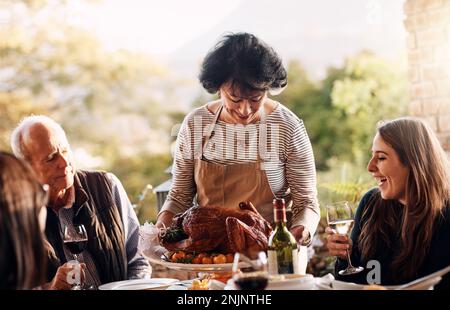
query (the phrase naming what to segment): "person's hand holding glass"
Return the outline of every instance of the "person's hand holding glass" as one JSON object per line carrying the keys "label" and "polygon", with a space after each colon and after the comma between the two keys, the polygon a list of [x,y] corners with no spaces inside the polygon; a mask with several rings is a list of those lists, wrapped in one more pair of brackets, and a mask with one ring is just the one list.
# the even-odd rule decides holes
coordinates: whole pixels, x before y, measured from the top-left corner
{"label": "person's hand holding glass", "polygon": [[[63,240],[64,244],[73,255],[75,260],[74,259],[74,263],[79,265],[74,267],[74,272],[81,270],[80,266],[80,262],[78,260],[78,255],[82,253],[86,249],[88,239],[86,231],[84,225],[74,225],[70,227],[68,226],[65,227]],[[82,283],[77,279],[81,279],[81,275],[75,275],[75,279],[77,280],[72,286],[72,290],[79,290],[83,289]]]}
{"label": "person's hand holding glass", "polygon": [[344,270],[339,271],[339,275],[348,275],[358,273],[365,269],[362,267],[353,267],[351,260],[351,240],[348,236],[348,234],[352,229],[354,221],[354,214],[351,205],[346,201],[330,204],[326,206],[327,216],[327,221],[329,226],[326,231],[329,235],[327,241],[327,245],[330,255],[337,256],[342,259],[346,259],[348,262],[348,267]]}
{"label": "person's hand holding glass", "polygon": [[247,256],[241,253],[235,253],[232,269],[232,278],[237,288],[243,290],[261,290],[265,289],[268,284],[268,266],[267,257],[265,252],[255,252],[253,255]]}

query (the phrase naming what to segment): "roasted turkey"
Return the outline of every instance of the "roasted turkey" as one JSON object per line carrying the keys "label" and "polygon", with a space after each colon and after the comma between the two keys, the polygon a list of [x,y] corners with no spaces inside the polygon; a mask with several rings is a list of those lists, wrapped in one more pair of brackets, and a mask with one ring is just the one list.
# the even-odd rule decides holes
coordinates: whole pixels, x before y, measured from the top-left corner
{"label": "roasted turkey", "polygon": [[166,249],[174,251],[182,250],[188,252],[197,252],[216,251],[224,253],[231,253],[240,252],[245,254],[249,254],[255,251],[263,251],[267,250],[268,244],[268,238],[272,230],[271,224],[261,216],[251,202],[241,202],[238,209],[227,209],[219,207],[193,207],[183,213],[178,214],[174,216],[172,224],[160,237],[161,243]]}

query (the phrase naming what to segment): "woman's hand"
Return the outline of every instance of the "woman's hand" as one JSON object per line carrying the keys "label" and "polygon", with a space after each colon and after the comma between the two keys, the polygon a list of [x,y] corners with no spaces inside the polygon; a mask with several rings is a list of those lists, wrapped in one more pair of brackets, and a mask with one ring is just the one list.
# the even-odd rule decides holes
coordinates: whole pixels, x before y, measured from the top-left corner
{"label": "woman's hand", "polygon": [[83,263],[78,264],[78,265],[71,262],[68,262],[63,265],[59,267],[52,281],[45,286],[46,289],[53,290],[71,290],[73,283],[68,279],[73,279],[72,274],[68,274],[70,273],[79,272],[75,269],[79,268],[80,276],[80,283],[83,283],[85,279],[85,273],[86,265]]}
{"label": "woman's hand", "polygon": [[299,245],[305,245],[303,244],[309,242],[310,237],[310,233],[309,232],[303,225],[299,225],[290,229],[290,231],[296,240]]}
{"label": "woman's hand", "polygon": [[164,211],[158,216],[157,221],[155,225],[158,228],[162,228],[171,226],[173,217],[174,217],[174,214],[168,211]]}
{"label": "woman's hand", "polygon": [[325,231],[328,235],[326,239],[326,246],[331,256],[336,256],[341,259],[347,260],[347,249],[351,254],[352,246],[351,239],[347,235],[343,235],[337,234],[334,230],[329,227],[327,227]]}

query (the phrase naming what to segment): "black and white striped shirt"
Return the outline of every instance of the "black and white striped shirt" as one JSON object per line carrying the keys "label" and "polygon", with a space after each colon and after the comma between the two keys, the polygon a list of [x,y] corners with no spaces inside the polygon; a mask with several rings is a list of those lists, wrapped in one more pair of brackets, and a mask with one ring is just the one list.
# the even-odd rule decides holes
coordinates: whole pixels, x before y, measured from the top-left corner
{"label": "black and white striped shirt", "polygon": [[[267,131],[266,138],[261,140],[267,143],[266,147],[259,144],[259,136],[262,131],[260,122],[247,125],[238,125],[228,124],[219,120],[214,128],[214,134],[205,148],[203,159],[216,164],[229,165],[256,162],[258,153],[262,158],[270,187],[275,197],[282,198],[292,194],[292,226],[304,225],[313,236],[320,218],[320,211],[317,196],[315,163],[311,144],[302,120],[281,104],[277,103],[277,107],[272,112],[266,116]],[[184,211],[193,206],[193,200],[196,194],[196,186],[194,178],[194,159],[201,156],[201,142],[207,128],[213,121],[214,115],[205,105],[192,111],[185,118],[178,134],[174,157],[172,186],[161,212],[166,210],[176,214]],[[267,153],[259,152],[260,148],[267,149]]]}

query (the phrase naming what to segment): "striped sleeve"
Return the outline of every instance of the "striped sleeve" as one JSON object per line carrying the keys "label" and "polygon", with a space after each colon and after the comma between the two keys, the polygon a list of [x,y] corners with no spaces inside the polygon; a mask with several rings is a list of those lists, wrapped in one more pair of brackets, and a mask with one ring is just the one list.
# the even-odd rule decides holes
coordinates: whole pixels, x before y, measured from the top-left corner
{"label": "striped sleeve", "polygon": [[120,180],[112,173],[108,173],[107,176],[111,182],[114,199],[116,204],[121,211],[123,226],[124,224],[125,243],[128,266],[127,267],[128,279],[150,278],[152,273],[152,267],[138,250],[139,234],[139,230],[140,224],[126,192]]}
{"label": "striped sleeve", "polygon": [[181,213],[193,206],[193,199],[196,193],[196,187],[194,177],[194,161],[192,153],[193,147],[193,143],[191,143],[193,136],[192,130],[190,130],[191,115],[187,115],[183,122],[178,135],[174,155],[174,160],[172,168],[172,187],[160,212],[168,211],[174,214]]}
{"label": "striped sleeve", "polygon": [[302,120],[296,118],[295,124],[292,129],[291,134],[291,138],[287,145],[286,156],[286,179],[290,188],[293,202],[292,209],[293,214],[292,223],[292,227],[302,225],[309,230],[311,237],[315,232],[320,219],[320,210],[317,197],[316,178],[316,171],[312,147]]}

